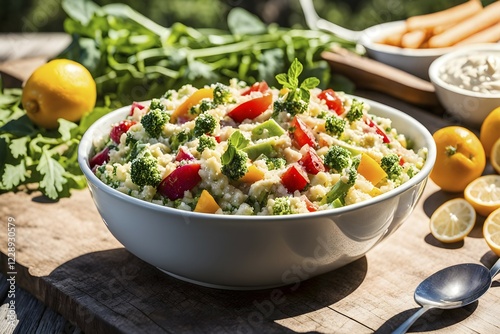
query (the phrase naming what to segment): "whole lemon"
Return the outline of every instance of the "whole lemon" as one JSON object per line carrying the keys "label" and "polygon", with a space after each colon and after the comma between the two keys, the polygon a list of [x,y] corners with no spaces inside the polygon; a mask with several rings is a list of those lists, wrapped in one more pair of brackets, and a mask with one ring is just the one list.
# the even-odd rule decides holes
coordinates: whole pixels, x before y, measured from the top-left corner
{"label": "whole lemon", "polygon": [[75,122],[80,120],[84,113],[92,111],[95,105],[97,93],[95,81],[89,71],[82,65],[74,61],[65,59],[55,59],[42,65],[35,70],[26,82],[22,94],[22,104],[28,116],[33,123],[41,127],[48,129],[54,129],[58,127],[58,119],[61,118]]}
{"label": "whole lemon", "polygon": [[464,190],[468,184],[483,174],[486,164],[486,159],[483,147],[478,137],[472,132],[466,128],[458,126],[447,126],[436,131],[433,135],[437,150],[436,162],[429,176],[442,190],[450,192],[460,192]]}
{"label": "whole lemon", "polygon": [[483,122],[480,129],[480,141],[481,141],[487,157],[489,157],[493,146],[496,141],[500,138],[500,106],[499,106],[488,114],[488,115]]}

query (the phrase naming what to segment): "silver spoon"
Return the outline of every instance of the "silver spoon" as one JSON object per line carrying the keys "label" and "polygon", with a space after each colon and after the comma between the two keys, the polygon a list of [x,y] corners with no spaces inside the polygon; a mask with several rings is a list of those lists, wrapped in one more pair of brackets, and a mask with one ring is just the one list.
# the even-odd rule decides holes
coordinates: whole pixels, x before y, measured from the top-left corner
{"label": "silver spoon", "polygon": [[490,288],[493,278],[497,275],[500,270],[500,258],[489,271],[484,265],[468,263],[456,265],[442,269],[429,277],[419,284],[415,291],[414,298],[416,302],[422,306],[419,310],[398,327],[392,334],[402,334],[406,332],[417,319],[427,311],[434,308],[445,309],[450,309],[462,307],[474,302],[478,299]]}

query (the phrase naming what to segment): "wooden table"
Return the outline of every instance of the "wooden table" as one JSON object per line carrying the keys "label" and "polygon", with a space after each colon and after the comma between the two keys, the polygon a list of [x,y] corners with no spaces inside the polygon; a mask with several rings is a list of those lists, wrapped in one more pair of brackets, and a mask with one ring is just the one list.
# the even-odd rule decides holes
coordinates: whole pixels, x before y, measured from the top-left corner
{"label": "wooden table", "polygon": [[[226,291],[197,286],[168,276],[129,253],[110,233],[102,221],[87,190],[74,191],[71,197],[54,203],[36,192],[24,191],[0,194],[0,266],[4,276],[0,285],[2,300],[10,289],[9,277],[14,276],[16,287],[16,311],[21,314],[38,303],[48,307],[46,321],[57,327],[56,331],[98,333],[278,333],[305,332],[334,333],[389,333],[419,308],[413,299],[413,291],[423,279],[443,267],[465,262],[481,263],[489,267],[498,259],[488,248],[482,236],[483,217],[479,217],[471,234],[462,242],[449,245],[441,244],[430,235],[428,226],[430,214],[443,202],[455,196],[441,192],[435,184],[429,181],[422,198],[413,214],[398,231],[362,258],[337,270],[303,282],[298,285],[259,291]],[[497,280],[480,301],[460,309],[445,311],[430,311],[417,321],[410,331],[416,333],[499,333],[498,308],[500,304],[500,285]],[[363,96],[395,107],[417,118],[432,132],[448,123],[445,119],[387,96],[371,92],[358,92]],[[8,222],[15,231],[15,263],[9,268],[7,236]],[[35,328],[25,325],[22,332]]]}

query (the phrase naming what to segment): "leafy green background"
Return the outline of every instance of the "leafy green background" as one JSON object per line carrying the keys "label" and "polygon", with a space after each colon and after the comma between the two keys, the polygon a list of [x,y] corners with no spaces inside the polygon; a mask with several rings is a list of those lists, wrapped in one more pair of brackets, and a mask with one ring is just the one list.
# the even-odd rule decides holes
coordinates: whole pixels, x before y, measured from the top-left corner
{"label": "leafy green background", "polygon": [[[147,0],[126,0],[122,1],[106,0],[94,0],[99,5],[120,2],[130,6],[163,26],[169,26],[176,22],[181,22],[189,26],[197,28],[207,27],[227,29],[225,19],[229,10],[236,6],[240,6],[256,14],[266,23],[276,22],[285,27],[305,27],[305,22],[298,0]],[[315,7],[324,18],[348,28],[359,30],[378,23],[401,19],[414,15],[437,11],[464,2],[464,0],[314,0]],[[66,15],[61,7],[61,0],[0,0],[0,32],[34,32],[63,31],[63,21]],[[495,0],[483,0],[484,6]]]}

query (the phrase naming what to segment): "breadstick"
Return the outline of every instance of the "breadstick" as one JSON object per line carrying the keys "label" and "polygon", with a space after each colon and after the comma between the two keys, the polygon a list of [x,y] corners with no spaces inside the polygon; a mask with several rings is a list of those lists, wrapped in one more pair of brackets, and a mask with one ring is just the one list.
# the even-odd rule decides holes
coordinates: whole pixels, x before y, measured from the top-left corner
{"label": "breadstick", "polygon": [[456,45],[460,45],[476,43],[492,43],[500,41],[500,22],[496,24],[477,33],[468,37],[465,39],[457,43]]}
{"label": "breadstick", "polygon": [[410,17],[406,21],[406,23],[408,30],[431,29],[437,26],[448,26],[451,24],[462,20],[473,15],[478,12],[483,8],[482,4],[480,0],[470,0],[464,3],[438,12]]}
{"label": "breadstick", "polygon": [[403,35],[407,32],[406,27],[402,27],[402,28],[395,31],[391,31],[391,34],[388,35],[379,42],[381,43],[393,46],[401,47],[401,42]]}
{"label": "breadstick", "polygon": [[425,42],[428,37],[428,32],[425,30],[416,30],[408,32],[402,36],[401,42],[401,46],[405,48],[418,48]]}
{"label": "breadstick", "polygon": [[429,46],[433,48],[445,47],[449,47],[470,36],[498,22],[500,18],[500,0],[485,7],[483,10],[459,23],[440,34],[434,36],[429,39]]}

